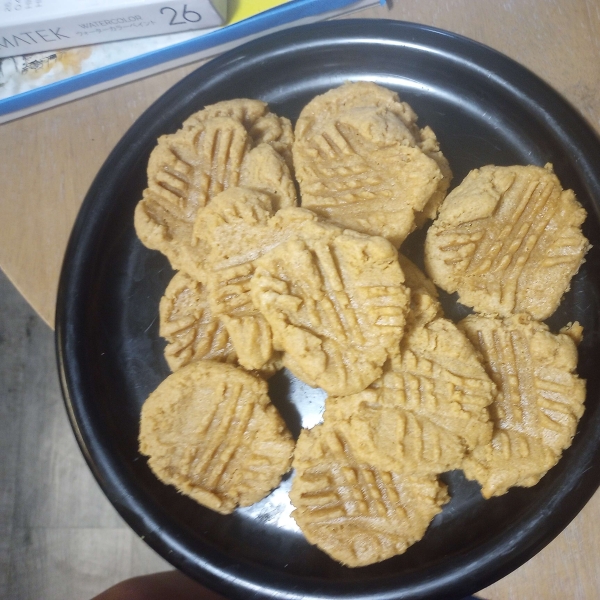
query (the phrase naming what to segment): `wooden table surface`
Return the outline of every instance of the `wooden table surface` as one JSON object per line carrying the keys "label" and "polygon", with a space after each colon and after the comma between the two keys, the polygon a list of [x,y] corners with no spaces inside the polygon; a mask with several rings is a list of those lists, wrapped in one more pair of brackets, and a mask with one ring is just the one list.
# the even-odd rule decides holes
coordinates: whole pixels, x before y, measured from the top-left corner
{"label": "wooden table surface", "polygon": [[[119,87],[0,126],[0,267],[45,321],[53,326],[56,292],[62,259],[70,231],[83,198],[96,173],[115,144],[139,115],[160,95],[201,63],[190,65]],[[566,97],[600,133],[600,0],[519,0],[393,0],[389,9],[380,7],[363,10],[353,16],[397,19],[427,24],[464,35],[499,50],[535,72]],[[600,596],[600,505],[600,494],[596,494],[572,524],[546,548],[521,568],[482,592],[481,597],[493,599],[529,599],[596,598]]]}

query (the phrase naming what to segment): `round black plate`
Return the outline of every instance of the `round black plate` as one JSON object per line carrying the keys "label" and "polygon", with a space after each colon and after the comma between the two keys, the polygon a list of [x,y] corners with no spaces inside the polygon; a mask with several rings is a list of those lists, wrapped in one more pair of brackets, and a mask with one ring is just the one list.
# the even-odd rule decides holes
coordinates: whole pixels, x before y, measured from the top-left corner
{"label": "round black plate", "polygon": [[[556,536],[584,505],[600,483],[600,370],[594,368],[600,352],[598,317],[600,285],[599,274],[600,143],[585,122],[559,95],[526,69],[490,49],[450,33],[404,22],[355,20],[323,23],[285,31],[251,42],[201,67],[167,92],[139,118],[110,155],[86,197],[72,233],[61,277],[56,321],[59,365],[67,408],[83,452],[107,496],[134,530],[167,560],[191,576],[233,598],[453,598],[479,590],[522,564]],[[589,214],[584,231],[595,246],[550,325],[554,330],[575,318],[584,325],[586,334],[580,349],[580,374],[588,380],[587,408],[571,448],[537,486],[529,489],[514,489],[504,496],[484,502],[475,483],[466,481],[459,471],[445,475],[453,498],[432,524],[425,537],[403,555],[366,568],[344,568],[307,543],[289,516],[289,477],[262,503],[227,516],[216,514],[158,482],[137,450],[138,421],[142,402],[168,373],[158,332],[158,302],[173,273],[164,257],[143,247],[133,231],[133,211],[145,185],[145,165],[158,135],[175,131],[189,114],[217,101],[243,96],[268,101],[273,111],[294,120],[310,98],[348,80],[369,79],[397,91],[435,131],[459,183],[470,169],[490,163],[501,165],[552,162],[565,187],[573,188]],[[318,418],[324,395],[303,385],[284,372],[271,381],[272,395],[296,435],[301,424],[312,426]],[[445,298],[450,316],[461,316],[451,298]],[[407,243],[410,251],[419,253],[419,234]]]}

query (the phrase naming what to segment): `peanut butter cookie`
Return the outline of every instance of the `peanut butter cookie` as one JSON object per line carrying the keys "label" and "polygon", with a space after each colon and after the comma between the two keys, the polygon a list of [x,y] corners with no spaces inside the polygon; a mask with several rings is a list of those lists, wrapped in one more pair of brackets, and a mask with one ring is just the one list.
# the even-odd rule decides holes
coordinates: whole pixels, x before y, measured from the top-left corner
{"label": "peanut butter cookie", "polygon": [[195,360],[208,360],[237,364],[237,356],[229,335],[222,321],[213,315],[208,304],[208,297],[206,286],[182,272],[178,272],[170,282],[160,303],[159,310],[160,327],[158,333],[168,341],[164,354],[170,368],[173,372]]}
{"label": "peanut butter cookie", "polygon": [[524,312],[541,321],[555,312],[573,276],[578,270],[589,247],[588,240],[582,235],[581,225],[587,214],[570,190],[563,190],[550,165],[543,168],[534,166],[484,167],[471,171],[462,183],[447,196],[437,219],[429,229],[425,247],[426,270],[438,286],[450,293],[458,292],[460,301],[481,313],[504,316]]}
{"label": "peanut butter cookie", "polygon": [[395,351],[403,334],[409,298],[395,248],[383,238],[365,235],[314,221],[303,221],[296,236],[259,258],[251,285],[253,304],[265,317],[272,329],[274,348],[283,351],[283,364],[309,385],[321,387],[332,395],[345,395],[363,390],[381,374],[383,365],[390,353]]}
{"label": "peanut butter cookie", "polygon": [[[228,363],[238,366],[237,354],[227,330],[220,318],[212,313],[209,304],[206,286],[182,272],[178,272],[173,278],[161,300],[159,310],[160,326],[159,333],[168,342],[164,352],[165,358],[171,370],[175,371],[191,362],[199,360],[209,360]],[[283,367],[280,353],[274,353],[271,359],[257,371],[260,376],[267,379]]]}
{"label": "peanut butter cookie", "polygon": [[485,498],[503,494],[512,486],[528,487],[537,483],[549,469],[557,463],[563,450],[570,446],[579,420],[584,410],[585,382],[576,376],[577,352],[575,344],[568,334],[551,334],[546,326],[523,314],[502,320],[472,315],[460,322],[459,326],[483,355],[485,366],[498,388],[499,394],[490,407],[490,415],[495,427],[491,443],[475,447],[464,461],[463,468],[468,478],[477,480],[482,486],[482,492]]}
{"label": "peanut butter cookie", "polygon": [[269,400],[266,383],[258,377],[226,364],[207,361],[199,361],[182,368],[171,375],[151,394],[142,407],[139,441],[141,453],[149,457],[148,464],[159,479],[204,505],[223,514],[231,513],[237,506],[248,506],[260,500],[279,484],[280,479],[290,466],[294,445],[293,440],[278,412]]}
{"label": "peanut butter cookie", "polygon": [[441,153],[435,136],[429,127],[421,130],[416,126],[417,117],[408,104],[399,101],[397,94],[367,81],[346,84],[313,99],[303,110],[296,125],[293,149],[294,164],[304,206],[335,223],[361,232],[385,237],[398,247],[416,225],[416,214],[421,214],[419,224],[435,215],[449,185],[451,174],[447,161]]}
{"label": "peanut butter cookie", "polygon": [[193,226],[199,213],[214,197],[227,188],[238,185],[261,186],[261,180],[255,176],[261,168],[264,174],[265,192],[274,194],[281,206],[292,206],[296,204],[295,188],[284,155],[288,154],[292,138],[291,126],[288,120],[272,115],[263,102],[242,99],[210,106],[189,118],[178,132],[159,137],[157,146],[151,154],[148,166],[148,186],[136,208],[134,223],[139,238],[149,248],[159,250],[167,256],[173,268],[184,271],[199,280],[203,279],[205,258],[209,249],[193,236]]}
{"label": "peanut butter cookie", "polygon": [[405,552],[408,547],[423,537],[432,519],[449,499],[445,486],[434,477],[411,478],[393,472],[383,471],[357,460],[342,435],[332,427],[320,425],[310,430],[303,430],[298,441],[293,463],[295,474],[289,498],[296,509],[291,513],[309,542],[317,546],[336,560],[350,567],[365,566]]}
{"label": "peanut butter cookie", "polygon": [[233,99],[219,102],[193,114],[183,123],[182,129],[187,130],[196,129],[203,122],[216,117],[230,117],[242,123],[245,128],[249,133],[255,145],[265,143],[273,147],[277,153],[283,156],[290,169],[292,168],[292,160],[291,149],[293,141],[293,131],[291,123],[287,118],[278,116],[270,112],[266,103],[259,100],[249,99]]}

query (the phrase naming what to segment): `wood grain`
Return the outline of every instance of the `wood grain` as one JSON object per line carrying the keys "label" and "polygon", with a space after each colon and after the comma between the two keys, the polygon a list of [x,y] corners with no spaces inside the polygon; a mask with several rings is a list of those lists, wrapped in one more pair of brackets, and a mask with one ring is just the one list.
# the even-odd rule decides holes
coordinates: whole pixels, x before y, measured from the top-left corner
{"label": "wood grain", "polygon": [[[84,195],[108,153],[137,117],[162,93],[200,64],[197,63],[120,87],[0,126],[0,266],[45,321],[52,326],[59,272],[69,233]],[[600,4],[597,0],[519,0],[394,0],[389,11],[382,6],[360,12],[356,17],[391,18],[422,23],[462,34],[507,54],[547,81],[573,104],[598,132],[600,125]],[[130,531],[117,525],[118,517],[99,503],[90,507],[71,501],[80,528],[70,533],[64,531],[60,497],[40,499],[22,481],[37,480],[69,483],[69,473],[87,467],[71,465],[69,452],[78,452],[72,442],[66,450],[31,448],[21,441],[20,453],[27,457],[28,471],[17,477],[17,463],[12,459],[0,467],[0,479],[13,486],[0,488],[0,515],[14,514],[16,520],[4,524],[12,533],[13,547],[17,553],[28,544],[45,549],[49,564],[31,564],[24,553],[22,563],[12,565],[27,581],[30,573],[43,573],[54,592],[44,597],[82,597],[99,587],[98,573],[102,570],[111,582],[137,571],[160,569],[163,561],[141,547]],[[600,588],[600,564],[595,558],[600,551],[600,497],[598,493],[568,528],[551,544],[521,568],[479,594],[490,599],[596,599]],[[55,411],[56,399],[49,395],[42,408],[45,424],[24,424],[23,413],[30,422],[32,409],[12,407],[9,400],[2,408],[0,423],[8,413],[22,428],[23,437],[49,436],[55,440],[69,433]],[[90,498],[98,493],[92,480],[78,474],[77,486]],[[15,434],[1,428],[0,451],[16,442]],[[22,597],[37,597],[39,580],[30,576],[31,593]],[[43,369],[31,385],[43,385],[44,378],[53,376]],[[97,517],[105,531],[104,538],[90,524]],[[0,596],[3,591],[6,580],[0,576]],[[26,383],[13,381],[13,389]],[[16,498],[23,508],[15,508]],[[87,579],[96,585],[80,583]],[[97,554],[88,549],[96,545]],[[16,362],[25,355],[15,355]]]}

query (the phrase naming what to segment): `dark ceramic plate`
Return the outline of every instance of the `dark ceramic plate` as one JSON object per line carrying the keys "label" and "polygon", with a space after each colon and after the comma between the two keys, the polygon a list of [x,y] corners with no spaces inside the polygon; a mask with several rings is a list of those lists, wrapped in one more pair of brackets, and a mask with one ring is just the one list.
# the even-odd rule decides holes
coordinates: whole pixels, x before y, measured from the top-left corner
{"label": "dark ceramic plate", "polygon": [[[318,24],[285,31],[251,42],[203,66],[172,88],[141,116],[110,155],[83,202],[67,251],[60,284],[56,324],[59,365],[66,405],[81,448],[107,496],[134,530],[165,558],[191,576],[232,598],[453,598],[479,590],[522,564],[556,536],[585,504],[600,483],[600,370],[596,367],[600,352],[598,313],[600,288],[599,271],[600,143],[583,119],[553,90],[521,66],[490,49],[450,33],[402,22],[353,20]],[[436,132],[458,182],[473,168],[491,163],[502,165],[552,162],[565,187],[572,187],[590,214],[583,229],[594,246],[550,326],[555,330],[570,320],[579,320],[585,327],[579,371],[588,381],[587,409],[571,448],[536,487],[516,489],[501,497],[483,501],[477,484],[466,481],[459,471],[445,475],[453,499],[433,521],[425,537],[401,556],[367,567],[352,570],[341,566],[307,543],[289,516],[289,476],[266,500],[226,517],[206,509],[157,481],[136,449],[141,403],[169,372],[162,355],[163,343],[158,334],[158,302],[173,273],[164,257],[141,246],[133,229],[133,210],[144,188],[147,159],[158,135],[175,131],[189,114],[217,101],[241,96],[266,100],[274,111],[294,120],[310,98],[348,80],[369,79],[397,91]],[[295,433],[318,420],[324,396],[282,372],[271,381],[272,396]],[[407,242],[409,252],[418,256],[422,233]],[[455,318],[462,315],[452,298],[445,298],[447,312]]]}

